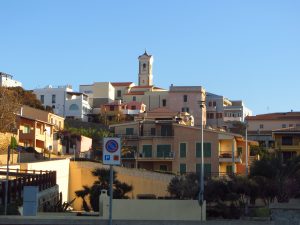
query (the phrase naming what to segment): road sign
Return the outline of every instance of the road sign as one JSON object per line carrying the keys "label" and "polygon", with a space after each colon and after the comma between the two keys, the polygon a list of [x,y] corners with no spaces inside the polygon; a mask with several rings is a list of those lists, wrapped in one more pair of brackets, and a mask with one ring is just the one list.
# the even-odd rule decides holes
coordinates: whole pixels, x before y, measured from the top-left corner
{"label": "road sign", "polygon": [[108,165],[120,165],[121,163],[121,149],[120,138],[104,138],[103,143],[103,164]]}

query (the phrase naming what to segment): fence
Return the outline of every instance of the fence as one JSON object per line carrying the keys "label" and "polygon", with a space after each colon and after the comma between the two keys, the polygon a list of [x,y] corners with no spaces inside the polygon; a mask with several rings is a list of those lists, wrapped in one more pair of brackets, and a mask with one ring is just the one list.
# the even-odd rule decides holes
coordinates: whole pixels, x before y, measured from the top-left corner
{"label": "fence", "polygon": [[[22,196],[22,192],[25,186],[38,186],[40,191],[47,189],[56,185],[56,171],[44,171],[28,170],[10,169],[9,175],[8,188],[8,196],[7,201],[8,203],[12,202],[16,202],[17,200],[21,200]],[[5,192],[6,182],[5,178],[6,174],[6,170],[1,168],[0,171],[0,179],[1,177],[0,184],[1,182],[0,189],[0,200],[3,205],[5,201]]]}

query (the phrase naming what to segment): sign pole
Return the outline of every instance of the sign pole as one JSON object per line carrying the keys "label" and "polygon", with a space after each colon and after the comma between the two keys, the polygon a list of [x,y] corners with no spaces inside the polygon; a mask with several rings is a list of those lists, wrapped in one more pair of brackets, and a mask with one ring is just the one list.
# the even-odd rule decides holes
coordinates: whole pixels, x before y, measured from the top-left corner
{"label": "sign pole", "polygon": [[113,191],[113,167],[114,166],[110,165],[110,197],[109,212],[109,225],[112,225],[112,207]]}

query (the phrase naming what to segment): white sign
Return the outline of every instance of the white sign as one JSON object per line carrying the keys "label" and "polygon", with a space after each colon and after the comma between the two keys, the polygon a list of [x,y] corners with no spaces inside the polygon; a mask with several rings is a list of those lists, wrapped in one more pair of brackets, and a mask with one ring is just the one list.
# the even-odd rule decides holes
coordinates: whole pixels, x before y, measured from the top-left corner
{"label": "white sign", "polygon": [[120,138],[104,138],[103,141],[103,164],[108,165],[120,165],[121,163],[121,145]]}

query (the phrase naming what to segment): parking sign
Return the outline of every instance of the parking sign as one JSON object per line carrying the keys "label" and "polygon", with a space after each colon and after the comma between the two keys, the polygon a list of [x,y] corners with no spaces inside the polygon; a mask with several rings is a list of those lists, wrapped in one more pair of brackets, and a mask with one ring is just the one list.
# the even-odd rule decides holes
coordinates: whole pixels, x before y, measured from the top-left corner
{"label": "parking sign", "polygon": [[121,149],[120,138],[104,138],[103,141],[103,164],[108,165],[120,165],[121,163]]}

